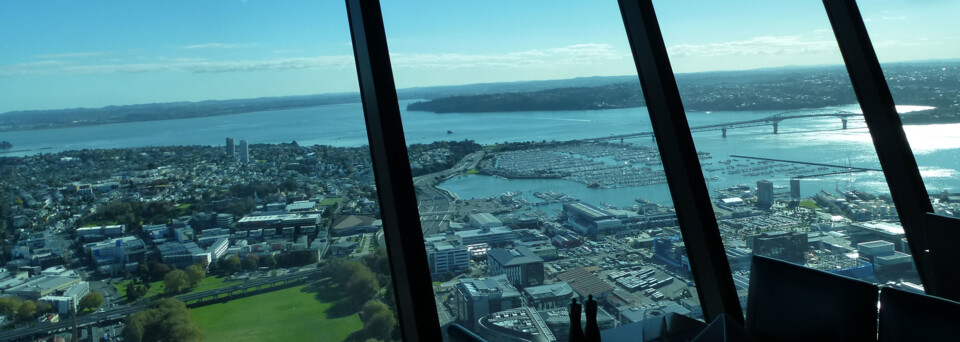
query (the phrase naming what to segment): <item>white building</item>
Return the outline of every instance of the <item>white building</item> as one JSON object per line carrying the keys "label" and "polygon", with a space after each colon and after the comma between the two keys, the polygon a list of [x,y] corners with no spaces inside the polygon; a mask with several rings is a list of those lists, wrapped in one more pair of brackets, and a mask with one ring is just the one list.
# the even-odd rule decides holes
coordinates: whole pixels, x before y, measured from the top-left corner
{"label": "white building", "polygon": [[502,227],[487,228],[461,231],[456,232],[453,234],[460,238],[463,245],[469,245],[486,243],[487,244],[494,245],[511,241],[516,237],[512,229],[500,226]]}
{"label": "white building", "polygon": [[459,272],[469,267],[470,261],[470,253],[465,246],[455,239],[447,239],[445,240],[432,242],[426,244],[428,262],[432,276],[443,275],[449,272]]}
{"label": "white building", "polygon": [[472,214],[468,216],[469,221],[469,225],[474,228],[493,228],[503,226],[502,221],[497,218],[489,213],[478,213],[476,214]]}
{"label": "white building", "polygon": [[241,140],[239,144],[239,149],[238,153],[239,161],[242,163],[248,163],[249,161],[249,149],[248,144],[246,140]]}
{"label": "white building", "polygon": [[225,237],[217,240],[212,245],[207,248],[207,252],[210,253],[211,262],[220,259],[226,252],[229,246],[229,239]]}

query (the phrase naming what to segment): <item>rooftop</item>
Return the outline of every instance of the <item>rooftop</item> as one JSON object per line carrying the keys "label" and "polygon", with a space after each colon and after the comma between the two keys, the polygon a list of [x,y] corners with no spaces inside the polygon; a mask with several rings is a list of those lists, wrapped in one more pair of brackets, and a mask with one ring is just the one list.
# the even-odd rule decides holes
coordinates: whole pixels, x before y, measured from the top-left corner
{"label": "rooftop", "polygon": [[583,267],[564,272],[558,275],[558,278],[570,284],[571,287],[581,296],[594,295],[598,296],[603,293],[613,291],[614,287],[593,274],[588,267]]}
{"label": "rooftop", "polygon": [[313,209],[317,203],[312,201],[297,201],[290,204],[286,205],[285,211],[300,211]]}
{"label": "rooftop", "polygon": [[580,202],[575,203],[565,204],[568,208],[574,209],[584,215],[589,216],[594,219],[606,218],[610,216],[607,212],[601,209],[586,203]]}
{"label": "rooftop", "polygon": [[531,297],[537,299],[537,298],[552,297],[568,297],[573,295],[573,289],[567,282],[560,282],[552,284],[528,287],[523,290]]}
{"label": "rooftop", "polygon": [[491,223],[496,223],[498,224],[503,223],[493,215],[489,213],[478,213],[474,214],[469,214],[469,221],[475,221],[478,225],[483,225]]}
{"label": "rooftop", "polygon": [[496,248],[492,249],[488,252],[488,256],[492,258],[505,267],[541,262],[545,261],[528,248],[524,246],[520,246],[514,249],[510,249]]}
{"label": "rooftop", "polygon": [[886,222],[863,222],[854,224],[852,225],[881,234],[888,235],[900,236],[904,236],[904,231],[903,227],[899,224]]}
{"label": "rooftop", "polygon": [[512,228],[504,227],[493,227],[486,231],[482,229],[467,230],[463,231],[455,232],[454,234],[463,238],[480,236],[485,235],[508,234],[513,234]]}
{"label": "rooftop", "polygon": [[341,219],[336,223],[334,224],[333,229],[337,230],[350,228],[358,226],[371,226],[376,219],[372,217],[366,216],[350,215]]}
{"label": "rooftop", "polygon": [[473,299],[496,293],[500,293],[502,297],[514,297],[520,295],[518,291],[513,287],[505,274],[501,275],[484,278],[461,278],[457,285],[465,291],[465,295],[472,300]]}

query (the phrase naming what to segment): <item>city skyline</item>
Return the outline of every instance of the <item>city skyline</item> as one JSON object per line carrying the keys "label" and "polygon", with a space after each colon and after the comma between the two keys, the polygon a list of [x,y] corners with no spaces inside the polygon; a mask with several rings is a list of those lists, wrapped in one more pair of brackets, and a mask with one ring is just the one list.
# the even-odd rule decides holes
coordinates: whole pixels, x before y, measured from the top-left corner
{"label": "city skyline", "polygon": [[[341,3],[231,1],[195,4],[183,2],[157,4],[145,9],[141,4],[0,3],[4,52],[0,57],[0,111],[88,107],[158,102],[191,101],[358,91],[345,12]],[[398,88],[635,74],[615,1],[585,4],[565,0],[547,8],[535,3],[509,4],[496,2],[466,6],[453,3],[384,3],[383,9]],[[767,3],[748,0],[734,4],[699,3],[693,11],[689,5],[657,1],[655,5],[676,73],[842,63],[820,3]],[[938,1],[905,4],[885,1],[864,4],[863,11],[882,62],[954,58],[958,56],[953,25],[944,25],[956,4]],[[792,18],[790,26],[779,23]]]}

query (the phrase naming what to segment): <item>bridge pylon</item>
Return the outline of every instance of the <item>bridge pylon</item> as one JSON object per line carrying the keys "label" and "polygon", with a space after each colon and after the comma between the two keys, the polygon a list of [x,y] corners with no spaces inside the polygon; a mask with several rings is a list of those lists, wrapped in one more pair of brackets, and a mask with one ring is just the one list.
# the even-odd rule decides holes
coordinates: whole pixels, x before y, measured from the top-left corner
{"label": "bridge pylon", "polygon": [[722,137],[725,138],[727,137],[727,127],[723,127],[721,128],[722,132]]}
{"label": "bridge pylon", "polygon": [[846,118],[841,118],[842,122],[842,129],[845,130],[847,129],[848,125],[848,119]]}
{"label": "bridge pylon", "polygon": [[775,122],[772,124],[773,128],[773,134],[778,134],[778,127],[779,123],[777,122]]}

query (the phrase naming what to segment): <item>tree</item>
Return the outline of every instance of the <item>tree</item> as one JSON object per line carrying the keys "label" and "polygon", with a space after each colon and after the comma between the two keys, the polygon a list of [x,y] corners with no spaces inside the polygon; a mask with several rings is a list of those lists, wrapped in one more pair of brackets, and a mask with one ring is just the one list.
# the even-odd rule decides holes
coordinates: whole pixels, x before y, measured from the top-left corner
{"label": "tree", "polygon": [[209,265],[208,269],[211,275],[212,274],[218,274],[221,270],[220,262],[218,261],[214,261],[209,264]]}
{"label": "tree", "polygon": [[190,286],[195,286],[201,283],[205,279],[206,272],[201,264],[196,264],[186,267],[185,271],[188,278]]}
{"label": "tree", "polygon": [[154,281],[163,279],[167,273],[171,271],[171,269],[168,265],[161,263],[152,263],[151,266],[151,276]]}
{"label": "tree", "polygon": [[389,307],[381,301],[375,300],[369,300],[363,305],[361,310],[362,314],[362,317],[367,318],[373,317],[377,313],[385,311],[390,311]]}
{"label": "tree", "polygon": [[99,308],[103,303],[103,296],[96,292],[91,292],[86,295],[82,297],[78,304],[79,311],[85,311],[88,309],[93,311]]}
{"label": "tree", "polygon": [[366,302],[368,300],[374,297],[379,290],[379,284],[374,273],[364,266],[361,265],[362,268],[352,275],[349,280],[343,288],[345,289],[349,289],[349,292],[353,294],[353,299],[358,303]]}
{"label": "tree", "polygon": [[126,295],[128,301],[133,302],[141,298],[145,295],[147,291],[146,286],[142,285],[135,285],[132,281],[126,285]]}
{"label": "tree", "polygon": [[38,301],[37,303],[36,301],[36,309],[37,313],[43,314],[52,313],[56,312],[56,310],[50,303],[42,301]]}
{"label": "tree", "polygon": [[254,271],[258,269],[258,260],[259,258],[257,256],[253,254],[248,254],[244,259],[242,265],[244,270],[250,271]]}
{"label": "tree", "polygon": [[380,311],[369,317],[364,322],[364,331],[367,336],[387,341],[392,340],[391,336],[394,328],[397,322],[393,312],[388,309],[384,311]]}
{"label": "tree", "polygon": [[238,256],[235,255],[228,258],[223,259],[223,263],[222,267],[226,272],[230,274],[235,273],[241,269],[241,262]]}
{"label": "tree", "polygon": [[184,290],[189,286],[190,282],[189,278],[186,272],[182,270],[173,270],[166,274],[163,280],[165,288],[164,289],[165,293],[171,294],[175,294],[180,293]]}
{"label": "tree", "polygon": [[2,297],[0,300],[0,315],[4,315],[9,317],[13,317],[16,313],[17,310],[21,303],[18,298],[10,297]]}
{"label": "tree", "polygon": [[141,279],[145,281],[150,277],[150,270],[148,266],[142,263],[138,266],[136,273],[137,276]]}
{"label": "tree", "polygon": [[36,304],[32,301],[27,300],[22,302],[19,306],[16,311],[16,318],[21,321],[30,321],[36,316],[37,308]]}
{"label": "tree", "polygon": [[178,300],[169,298],[164,298],[152,302],[147,309],[133,314],[128,318],[122,334],[127,341],[142,342],[177,341],[194,342],[203,341],[205,336],[201,327],[194,322],[192,316],[184,303]]}
{"label": "tree", "polygon": [[277,262],[275,258],[272,254],[269,254],[262,257],[259,262],[260,266],[269,268],[273,269],[277,266]]}

